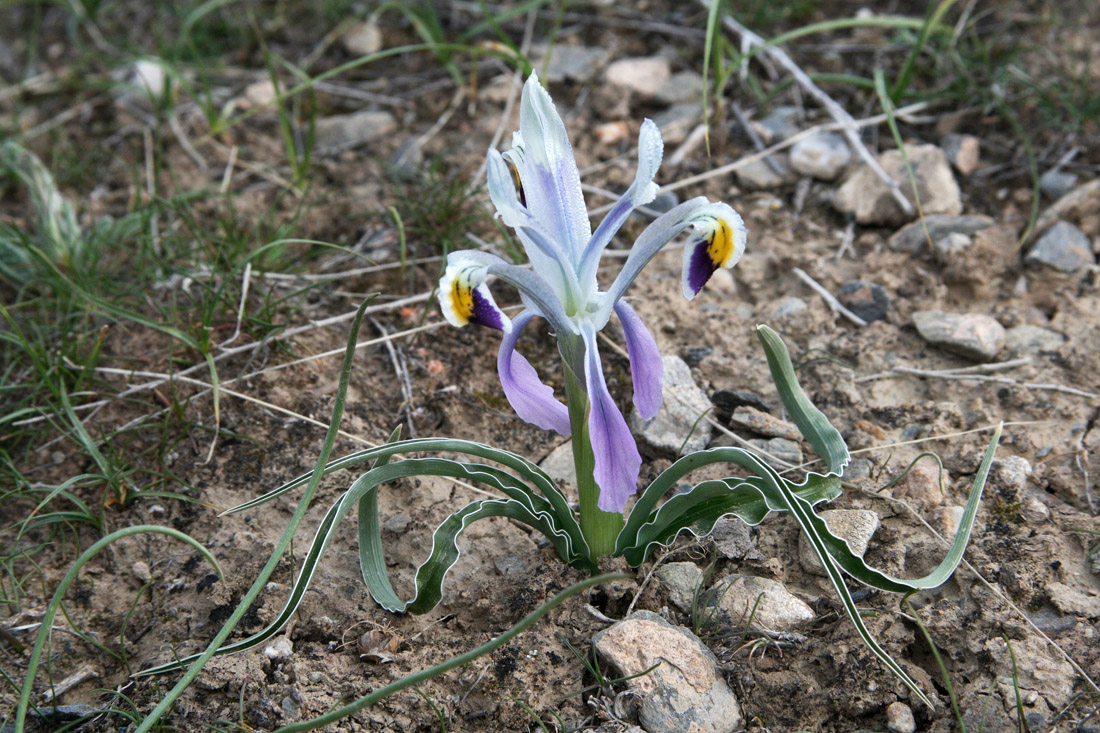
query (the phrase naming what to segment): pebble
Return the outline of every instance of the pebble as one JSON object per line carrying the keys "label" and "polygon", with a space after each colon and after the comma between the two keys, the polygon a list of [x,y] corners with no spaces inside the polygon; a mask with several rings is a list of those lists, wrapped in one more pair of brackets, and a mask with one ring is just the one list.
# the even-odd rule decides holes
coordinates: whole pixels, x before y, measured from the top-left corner
{"label": "pebble", "polygon": [[[783,153],[777,153],[766,159],[755,160],[748,164],[739,168],[735,172],[738,182],[742,187],[752,190],[764,190],[777,188],[792,181],[788,156]],[[768,161],[773,161],[781,172],[777,172]]]}
{"label": "pebble", "polygon": [[934,310],[913,312],[912,320],[918,332],[925,340],[946,350],[975,361],[990,361],[1001,351],[1005,342],[1005,329],[993,317],[983,314],[957,314]]}
{"label": "pebble", "polygon": [[1053,169],[1046,172],[1040,176],[1039,183],[1041,191],[1053,199],[1058,199],[1070,192],[1076,186],[1079,179],[1077,174],[1069,173],[1059,170]]}
{"label": "pebble", "polygon": [[655,95],[657,101],[669,105],[688,102],[702,103],[703,78],[698,72],[687,70],[673,74],[657,91]]}
{"label": "pebble", "polygon": [[1051,515],[1050,509],[1041,501],[1033,496],[1028,496],[1022,501],[1019,513],[1020,518],[1029,523],[1035,524],[1044,523],[1050,519]]}
{"label": "pebble", "polygon": [[853,459],[845,469],[843,476],[846,481],[862,481],[870,478],[873,465],[871,461],[867,459]]}
{"label": "pebble", "polygon": [[[832,534],[846,541],[854,555],[863,558],[871,538],[880,525],[879,515],[872,510],[850,510],[838,509],[821,511],[817,513],[825,522]],[[826,575],[824,568],[818,559],[804,533],[799,533],[799,559],[805,570],[816,575]]]}
{"label": "pebble", "polygon": [[[545,80],[552,83],[559,83],[567,81],[582,83],[590,82],[598,69],[610,55],[606,48],[568,45],[555,45],[552,49],[552,55],[549,66],[543,75]],[[531,55],[539,60],[535,67],[542,69],[547,46]]]}
{"label": "pebble", "polygon": [[714,349],[710,346],[687,347],[681,351],[681,357],[688,366],[693,368],[698,366],[705,358],[713,353]]}
{"label": "pebble", "polygon": [[384,111],[362,111],[353,114],[335,115],[317,120],[315,130],[316,145],[320,149],[343,149],[378,139],[391,133],[397,129],[397,122],[393,115]]}
{"label": "pebble", "polygon": [[808,307],[805,301],[795,296],[790,296],[780,301],[775,308],[775,317],[778,319],[806,311]]}
{"label": "pebble", "polygon": [[290,639],[285,636],[280,636],[265,647],[263,654],[268,658],[277,663],[289,660],[293,655],[293,645]]}
{"label": "pebble", "polygon": [[762,557],[758,551],[752,528],[739,518],[732,516],[726,516],[716,522],[711,532],[711,538],[719,555],[725,559],[738,560]]}
{"label": "pebble", "polygon": [[886,711],[887,723],[887,728],[894,733],[915,733],[916,729],[916,725],[914,715],[910,707],[899,701],[895,701],[888,706]]}
{"label": "pebble", "polygon": [[698,420],[712,405],[704,393],[696,384],[688,366],[679,356],[667,355],[663,357],[663,404],[657,415],[649,420],[642,419],[635,407],[631,413],[629,422],[631,429],[642,445],[656,453],[675,454],[683,446],[684,453],[688,454],[704,449],[709,441],[712,429],[709,423]]}
{"label": "pebble", "polygon": [[761,120],[751,123],[754,129],[767,145],[773,145],[795,135],[800,131],[799,122],[801,118],[801,110],[795,106],[778,106]]}
{"label": "pebble", "polygon": [[958,232],[952,232],[946,236],[934,241],[932,249],[933,258],[939,263],[944,264],[963,253],[973,245],[973,240],[971,236]]}
{"label": "pebble", "polygon": [[886,319],[891,302],[890,298],[886,290],[879,284],[856,280],[844,284],[837,293],[838,300],[851,311],[868,323]]}
{"label": "pebble", "polygon": [[[841,185],[834,198],[834,206],[843,213],[854,215],[858,223],[866,225],[897,225],[913,219],[917,214],[915,205],[909,215],[902,210],[888,188],[866,165],[862,165]],[[958,215],[962,212],[961,193],[944,153],[939,147],[927,145],[907,145],[905,149],[914,173],[923,211],[926,215],[937,214]],[[879,155],[877,159],[882,168],[900,184],[902,193],[908,198],[912,190],[905,163],[899,150],[890,150]]]}
{"label": "pebble", "polygon": [[[685,731],[713,733],[732,733],[740,729],[743,719],[739,703],[717,668],[717,661],[712,652],[688,629],[673,625],[653,612],[639,611],[592,637],[596,653],[621,676],[641,675],[628,681],[629,688],[637,693],[640,701],[639,722],[647,733],[681,733]],[[655,664],[655,668],[647,674],[640,674]]]}
{"label": "pebble", "polygon": [[703,109],[701,103],[695,102],[686,102],[673,105],[653,116],[653,121],[659,128],[666,146],[677,145],[683,142],[691,131],[701,122],[703,115]]}
{"label": "pebble", "polygon": [[554,480],[570,486],[576,486],[576,475],[572,442],[567,440],[552,451],[538,465]]}
{"label": "pebble", "polygon": [[990,483],[996,488],[1001,499],[1006,503],[1017,503],[1022,501],[1026,493],[1028,481],[1033,472],[1033,468],[1028,460],[1020,456],[1009,456],[992,461],[990,473]]}
{"label": "pebble", "polygon": [[728,390],[724,389],[714,392],[711,396],[711,401],[719,415],[727,419],[740,406],[749,406],[765,412],[769,411],[770,407],[766,401],[755,393],[747,391]]}
{"label": "pebble", "polygon": [[1031,325],[1022,325],[1007,329],[1005,335],[1005,348],[1008,353],[1014,356],[1036,355],[1046,352],[1055,352],[1066,342],[1066,337],[1059,333],[1050,329]]}
{"label": "pebble", "polygon": [[696,592],[703,581],[703,573],[693,562],[674,562],[664,564],[657,570],[656,575],[658,581],[665,589],[671,602],[684,613],[691,611]]}
{"label": "pebble", "polygon": [[411,522],[411,516],[407,513],[403,511],[399,512],[389,517],[382,523],[381,528],[384,532],[399,534],[405,531],[408,526]]}
{"label": "pebble", "polygon": [[962,519],[965,512],[965,508],[958,505],[952,505],[948,506],[940,507],[938,518],[938,529],[943,536],[949,541],[953,540],[961,524]]}
{"label": "pebble", "polygon": [[836,179],[847,167],[851,160],[851,152],[843,137],[834,133],[819,133],[799,141],[790,149],[790,166],[797,172],[820,180],[829,181]]}
{"label": "pebble", "polygon": [[736,407],[731,417],[731,425],[743,428],[764,436],[784,438],[793,441],[801,440],[801,434],[796,426],[750,406]]}
{"label": "pebble", "polygon": [[[802,462],[802,453],[800,443],[783,438],[776,437],[766,440],[756,439],[748,441],[750,444],[773,457],[787,463],[797,465]],[[788,467],[771,460],[767,455],[761,457],[774,468],[781,469]]]}
{"label": "pebble", "polygon": [[806,603],[789,592],[783,584],[770,579],[741,574],[732,574],[714,585],[715,591],[709,600],[709,605],[717,605],[719,616],[724,625],[743,627],[751,614],[754,624],[772,631],[788,631],[815,618],[815,614]]}
{"label": "pebble", "polygon": [[655,97],[662,87],[671,77],[670,61],[663,56],[651,56],[621,59],[610,64],[604,72],[604,81],[647,97]]}
{"label": "pebble", "polygon": [[951,477],[945,468],[942,473],[942,492],[941,488],[941,473],[939,467],[930,461],[922,461],[914,465],[907,475],[898,485],[895,492],[896,498],[912,500],[926,509],[942,505],[945,501],[951,488]]}
{"label": "pebble", "polygon": [[349,54],[356,56],[366,56],[380,51],[383,46],[383,38],[380,28],[373,22],[366,21],[356,23],[349,27],[340,37],[340,43]]}
{"label": "pebble", "polygon": [[963,176],[967,176],[977,169],[980,163],[980,142],[978,138],[972,135],[952,133],[945,136],[942,142],[943,149],[951,165]]}
{"label": "pebble", "polygon": [[1048,266],[1066,273],[1073,273],[1097,262],[1091,247],[1090,239],[1079,228],[1065,221],[1058,221],[1045,232],[1028,253],[1025,260],[1028,264]]}
{"label": "pebble", "polygon": [[960,234],[971,235],[993,226],[995,222],[991,217],[969,215],[965,216],[929,215],[922,221],[912,222],[899,230],[889,238],[888,245],[892,250],[914,253],[919,253],[930,238],[933,243],[951,234]]}
{"label": "pebble", "polygon": [[150,566],[145,561],[137,561],[132,566],[132,573],[137,580],[143,583],[148,582],[152,577]]}

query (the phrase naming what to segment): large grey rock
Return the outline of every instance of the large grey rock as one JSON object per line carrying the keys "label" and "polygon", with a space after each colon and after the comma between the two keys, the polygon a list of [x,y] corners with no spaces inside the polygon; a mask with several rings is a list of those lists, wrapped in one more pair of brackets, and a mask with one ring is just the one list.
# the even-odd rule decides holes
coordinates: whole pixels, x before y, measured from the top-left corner
{"label": "large grey rock", "polygon": [[657,453],[676,453],[684,444],[684,453],[690,453],[704,449],[709,441],[711,433],[711,425],[698,419],[712,407],[705,393],[697,386],[686,363],[679,356],[667,355],[663,357],[663,405],[655,418],[644,420],[635,407],[631,413],[629,423],[632,430],[643,446]]}
{"label": "large grey rock", "polygon": [[316,123],[315,134],[316,146],[321,149],[344,149],[384,137],[397,129],[397,122],[393,115],[384,111],[362,111],[353,114],[337,115],[319,119]]}
{"label": "large grey rock", "polygon": [[754,624],[772,631],[788,631],[815,618],[813,611],[806,603],[792,594],[780,583],[770,579],[741,574],[733,574],[725,578],[714,586],[714,593],[709,593],[707,599],[710,605],[716,605],[721,623],[731,626],[744,626],[751,616]]}
{"label": "large grey rock", "polygon": [[[870,540],[880,524],[879,516],[872,510],[850,510],[839,509],[822,511],[818,513],[825,522],[832,534],[845,540],[852,552],[859,557],[863,557],[867,549]],[[799,558],[804,570],[817,575],[825,575],[825,570],[818,559],[804,533],[799,534]]]}
{"label": "large grey rock", "polygon": [[1091,248],[1091,244],[1087,235],[1075,226],[1064,221],[1059,221],[1049,228],[1027,254],[1025,260],[1028,264],[1048,266],[1066,273],[1073,273],[1097,262]]}
{"label": "large grey rock", "polygon": [[836,179],[847,167],[851,159],[851,152],[843,137],[834,133],[819,133],[799,141],[790,149],[790,163],[792,168],[799,173],[821,180],[830,181]]}
{"label": "large grey rock", "polygon": [[934,310],[913,312],[912,319],[919,334],[927,341],[966,358],[978,361],[988,361],[994,358],[1003,348],[1005,340],[1005,329],[992,317],[982,314],[957,314]]}
{"label": "large grey rock", "polygon": [[[899,225],[917,216],[915,204],[910,215],[904,212],[886,185],[864,164],[840,186],[833,203],[840,212],[853,214],[859,224],[882,225]],[[943,151],[934,145],[907,145],[905,149],[912,167],[924,214],[958,215],[962,210],[960,190]],[[888,175],[898,182],[904,195],[911,200],[912,190],[904,160],[900,150],[890,150],[878,156],[878,162]]]}
{"label": "large grey rock", "polygon": [[574,487],[577,483],[572,442],[567,440],[556,448],[539,463],[539,467],[543,469],[552,479]]}
{"label": "large grey rock", "polygon": [[663,56],[652,56],[621,59],[610,64],[604,72],[604,79],[609,83],[646,97],[655,97],[662,87],[671,78],[671,69],[669,60]]}
{"label": "large grey rock", "polygon": [[923,222],[919,221],[913,222],[902,228],[889,238],[888,245],[892,250],[916,253],[923,249],[929,238],[933,243],[953,233],[970,235],[993,226],[995,220],[986,216],[969,216],[930,215],[925,217]]}
{"label": "large grey rock", "polygon": [[1057,351],[1066,341],[1065,336],[1053,330],[1033,325],[1021,325],[1006,330],[1005,339],[1005,350],[1014,356],[1037,355],[1043,352]]}
{"label": "large grey rock", "polygon": [[1079,179],[1077,174],[1065,172],[1057,169],[1052,169],[1041,175],[1039,180],[1040,190],[1052,199],[1058,199],[1070,192],[1076,186]]}
{"label": "large grey rock", "polygon": [[[740,729],[743,719],[738,701],[717,669],[717,660],[707,647],[687,629],[673,625],[654,613],[639,611],[594,636],[593,643],[598,655],[622,676],[639,675],[627,683],[641,699],[640,722],[647,733],[732,733]],[[647,674],[640,674],[653,665],[658,665]]]}
{"label": "large grey rock", "polygon": [[665,589],[668,594],[669,600],[682,611],[687,612],[691,611],[696,592],[703,580],[703,572],[693,562],[673,562],[662,565],[655,573],[658,581]]}

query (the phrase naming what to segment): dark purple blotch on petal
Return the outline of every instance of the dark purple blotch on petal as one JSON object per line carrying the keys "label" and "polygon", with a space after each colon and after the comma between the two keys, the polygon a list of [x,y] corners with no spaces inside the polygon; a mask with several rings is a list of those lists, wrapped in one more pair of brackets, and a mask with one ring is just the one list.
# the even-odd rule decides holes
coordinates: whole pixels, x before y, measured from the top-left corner
{"label": "dark purple blotch on petal", "polygon": [[487,326],[504,332],[504,322],[501,314],[491,301],[485,297],[476,288],[472,292],[473,306],[473,310],[470,320],[477,324]]}
{"label": "dark purple blotch on petal", "polygon": [[718,268],[718,265],[713,262],[709,252],[709,244],[706,239],[702,239],[692,244],[693,250],[690,259],[687,281],[690,288],[694,294],[698,294]]}

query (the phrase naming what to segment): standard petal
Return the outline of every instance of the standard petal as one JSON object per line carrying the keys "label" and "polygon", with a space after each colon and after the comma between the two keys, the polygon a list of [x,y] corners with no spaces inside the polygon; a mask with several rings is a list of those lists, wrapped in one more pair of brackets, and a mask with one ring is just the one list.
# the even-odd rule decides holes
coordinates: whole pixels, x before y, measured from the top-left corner
{"label": "standard petal", "polygon": [[586,246],[580,263],[578,280],[582,283],[594,282],[600,258],[604,250],[634,209],[650,202],[655,198],[658,187],[653,181],[662,160],[663,152],[663,142],[659,129],[652,120],[646,119],[642,125],[639,136],[639,159],[635,179],[630,187],[603,219]]}
{"label": "standard petal", "polygon": [[565,127],[549,95],[539,83],[537,75],[532,73],[525,84],[521,97],[520,128],[523,147],[520,155],[511,157],[517,163],[528,209],[544,230],[555,235],[569,255],[570,263],[575,267],[591,233],[591,229],[580,183],[579,173]]}
{"label": "standard petal", "polygon": [[662,384],[663,374],[663,365],[660,352],[653,336],[630,305],[625,300],[621,300],[613,307],[622,325],[627,347],[634,390],[633,401],[643,419],[651,419],[656,415],[663,402]]}
{"label": "standard petal", "polygon": [[623,415],[612,399],[607,388],[596,344],[596,332],[589,327],[582,331],[586,350],[585,359],[585,377],[589,403],[589,436],[594,456],[594,479],[600,490],[598,505],[600,511],[622,513],[628,498],[636,492],[641,460],[636,444]]}
{"label": "standard petal", "polygon": [[455,327],[462,327],[470,323],[484,325],[507,333],[512,330],[512,323],[496,304],[485,282],[488,268],[476,261],[457,257],[449,261],[439,284],[438,297],[444,317]]}
{"label": "standard petal", "polygon": [[522,330],[537,313],[525,309],[513,320],[513,328],[502,340],[498,357],[498,373],[507,399],[520,418],[543,429],[553,430],[564,436],[570,435],[570,423],[567,407],[554,398],[553,389],[541,381],[529,361],[514,349]]}
{"label": "standard petal", "polygon": [[[604,314],[609,317],[611,308],[618,301],[646,264],[670,241],[688,227],[693,227],[695,231],[685,250],[683,286],[685,297],[691,299],[719,266],[731,267],[739,260],[745,249],[746,233],[741,216],[725,203],[711,203],[704,197],[697,197],[679,205],[652,222],[635,243],[622,269],[609,289],[603,306]],[[707,259],[696,262],[693,257],[701,244]]]}

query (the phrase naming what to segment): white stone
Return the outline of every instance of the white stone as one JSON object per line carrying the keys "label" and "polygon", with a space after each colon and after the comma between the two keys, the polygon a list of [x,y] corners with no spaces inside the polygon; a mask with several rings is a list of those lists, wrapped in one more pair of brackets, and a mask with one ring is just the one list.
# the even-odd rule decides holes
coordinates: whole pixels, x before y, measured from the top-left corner
{"label": "white stone", "polygon": [[846,169],[851,159],[851,152],[842,136],[833,133],[819,133],[799,141],[790,150],[790,163],[792,168],[801,174],[828,181],[835,179]]}
{"label": "white stone", "polygon": [[667,355],[662,358],[663,368],[663,404],[656,416],[648,420],[643,419],[636,408],[632,409],[629,422],[631,429],[643,444],[658,453],[676,453],[683,446],[685,454],[703,450],[709,441],[712,429],[708,423],[698,419],[712,408],[709,398],[696,384],[688,366],[679,356]]}
{"label": "white stone", "polygon": [[787,631],[814,619],[816,615],[806,603],[789,592],[783,584],[773,580],[750,575],[734,574],[727,577],[715,585],[711,601],[716,602],[721,620],[729,626],[744,627],[751,615],[753,624],[774,631]]}
{"label": "white stone", "polygon": [[348,53],[357,56],[366,56],[380,51],[383,46],[383,39],[381,31],[375,23],[367,21],[356,23],[349,28],[340,38],[341,44]]}
{"label": "white stone", "polygon": [[607,82],[647,97],[654,97],[671,76],[670,62],[663,56],[646,57],[621,59],[610,64],[605,71],[604,77]]}
{"label": "white stone", "polygon": [[285,636],[280,636],[265,647],[263,654],[274,662],[283,662],[292,658],[293,654],[293,645],[290,639]]}
{"label": "white stone", "polygon": [[[870,540],[880,524],[879,516],[872,510],[850,510],[838,509],[818,512],[819,516],[823,519],[832,534],[846,541],[850,550],[857,556],[863,558]],[[817,575],[825,575],[825,571],[804,533],[799,534],[799,558],[804,570]]]}
{"label": "white stone", "polygon": [[915,719],[912,711],[905,703],[895,701],[888,706],[886,712],[888,729],[894,733],[915,733],[916,729]]}
{"label": "white stone", "polygon": [[[842,185],[834,198],[834,204],[841,212],[854,214],[858,223],[876,225],[898,225],[917,217],[916,205],[909,213],[904,212],[887,186],[868,166],[862,165]],[[944,153],[940,148],[932,145],[907,145],[905,149],[915,177],[923,213],[957,215],[962,212],[961,193]],[[890,150],[878,156],[879,165],[899,184],[901,193],[912,203],[912,187],[904,158],[900,150]]]}

